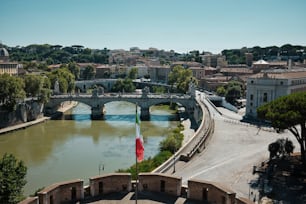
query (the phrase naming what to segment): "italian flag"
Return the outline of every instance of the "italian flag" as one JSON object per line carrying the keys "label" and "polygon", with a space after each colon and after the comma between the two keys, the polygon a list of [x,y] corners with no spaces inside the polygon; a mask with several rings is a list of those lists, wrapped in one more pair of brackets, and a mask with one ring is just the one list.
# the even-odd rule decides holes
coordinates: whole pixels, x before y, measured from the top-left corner
{"label": "italian flag", "polygon": [[144,156],[144,150],[143,141],[140,131],[140,122],[139,117],[137,111],[137,105],[136,108],[136,156],[137,162],[141,162],[143,160]]}

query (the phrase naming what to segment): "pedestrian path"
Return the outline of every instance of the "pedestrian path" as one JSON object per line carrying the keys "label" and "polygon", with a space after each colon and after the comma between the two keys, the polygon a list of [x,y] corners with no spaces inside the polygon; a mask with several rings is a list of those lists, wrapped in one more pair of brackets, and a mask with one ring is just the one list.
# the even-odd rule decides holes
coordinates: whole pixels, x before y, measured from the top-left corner
{"label": "pedestrian path", "polygon": [[42,117],[40,118],[39,118],[33,121],[28,122],[15,125],[3,128],[0,129],[0,134],[3,134],[14,131],[21,129],[24,129],[33,125],[44,122],[45,121],[50,119],[50,117]]}

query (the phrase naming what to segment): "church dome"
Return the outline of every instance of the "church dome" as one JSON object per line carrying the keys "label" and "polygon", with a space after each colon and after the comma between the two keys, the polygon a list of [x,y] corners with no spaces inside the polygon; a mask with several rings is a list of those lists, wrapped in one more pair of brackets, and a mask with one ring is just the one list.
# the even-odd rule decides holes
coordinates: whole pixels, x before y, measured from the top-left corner
{"label": "church dome", "polygon": [[7,49],[3,48],[0,48],[0,57],[9,57],[9,53],[8,53]]}

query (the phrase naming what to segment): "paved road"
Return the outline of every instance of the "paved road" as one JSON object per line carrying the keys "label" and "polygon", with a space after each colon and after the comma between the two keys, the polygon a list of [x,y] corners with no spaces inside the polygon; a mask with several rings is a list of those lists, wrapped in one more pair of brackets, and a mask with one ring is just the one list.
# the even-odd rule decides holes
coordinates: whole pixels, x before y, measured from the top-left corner
{"label": "paved road", "polygon": [[183,184],[187,184],[187,179],[194,178],[205,180],[219,182],[232,189],[240,196],[245,197],[249,197],[249,190],[253,192],[253,197],[257,192],[253,189],[249,189],[248,181],[257,177],[252,174],[253,165],[257,165],[268,158],[269,154],[267,148],[268,144],[275,141],[278,138],[289,138],[295,143],[295,147],[298,147],[296,140],[292,134],[288,132],[282,134],[260,129],[254,126],[239,122],[240,116],[224,109],[217,109],[223,114],[221,115],[210,106],[215,122],[215,131],[208,145],[205,150],[198,154],[190,161],[186,163],[181,161],[176,163],[176,171],[174,175],[183,177]]}

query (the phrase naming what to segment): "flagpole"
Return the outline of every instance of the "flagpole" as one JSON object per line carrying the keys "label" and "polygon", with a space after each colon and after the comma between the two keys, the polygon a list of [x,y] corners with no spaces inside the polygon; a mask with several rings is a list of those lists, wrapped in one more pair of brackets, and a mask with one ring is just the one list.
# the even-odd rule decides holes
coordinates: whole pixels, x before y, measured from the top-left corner
{"label": "flagpole", "polygon": [[137,156],[136,158],[136,183],[135,198],[135,203],[137,204],[138,196],[138,165]]}
{"label": "flagpole", "polygon": [[[135,197],[135,203],[137,204],[138,196],[138,164],[137,155],[135,151],[136,165],[136,182]],[[138,117],[137,108],[137,102],[136,105],[136,117]]]}

